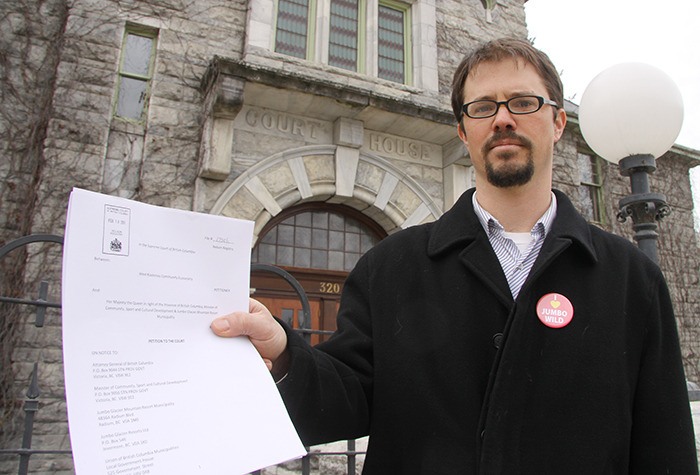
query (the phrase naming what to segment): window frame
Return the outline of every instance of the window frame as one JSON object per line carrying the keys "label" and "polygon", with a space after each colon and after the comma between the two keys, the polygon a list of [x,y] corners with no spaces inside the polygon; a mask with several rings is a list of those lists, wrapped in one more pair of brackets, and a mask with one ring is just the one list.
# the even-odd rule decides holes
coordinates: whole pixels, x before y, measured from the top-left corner
{"label": "window frame", "polygon": [[366,44],[366,16],[361,13],[367,10],[367,4],[366,0],[357,0],[357,34],[355,38],[356,56],[355,65],[355,69],[348,69],[330,64],[330,56],[332,29],[331,30],[332,10],[332,4],[334,0],[328,0],[328,36],[327,41],[324,40],[322,45],[318,46],[324,50],[321,56],[321,61],[330,66],[349,71],[361,73],[365,73],[365,62],[366,50],[363,45]]}
{"label": "window frame", "polygon": [[[403,15],[403,24],[404,28],[403,32],[404,68],[404,80],[402,84],[407,84],[409,85],[413,83],[412,70],[412,54],[413,50],[412,45],[412,29],[411,6],[410,4],[405,3],[394,0],[379,0],[377,6],[377,13],[380,6],[400,11]],[[378,60],[379,56],[377,50],[377,78],[379,73]],[[377,20],[377,27],[379,25]]]}
{"label": "window frame", "polygon": [[[314,56],[313,52],[315,41],[316,26],[315,25],[315,19],[317,15],[317,0],[308,0],[308,16],[306,20],[307,24],[307,29],[305,51],[304,59],[312,61]],[[274,20],[272,26],[271,50],[279,54],[297,58],[296,56],[287,55],[284,53],[276,52],[277,42],[279,11],[279,0],[274,0]]]}
{"label": "window frame", "polygon": [[[293,206],[278,214],[263,226],[252,249],[253,257],[259,250],[259,245],[266,244],[265,240],[268,234],[279,225],[290,219],[303,214],[312,214],[316,212],[333,214],[341,216],[345,219],[355,221],[365,233],[373,238],[378,242],[387,237],[387,232],[377,223],[368,216],[353,208],[346,205],[317,202],[312,202]],[[288,264],[282,264],[275,259],[274,265],[287,269],[310,269],[316,272],[349,272],[350,269],[339,270],[315,268],[311,264],[307,267],[298,267],[296,263]],[[295,243],[288,247],[304,250],[305,246],[299,246]],[[353,250],[343,249],[343,253],[355,254]],[[367,251],[360,251],[358,259]],[[327,251],[332,251],[330,242]],[[265,262],[254,259],[252,262]],[[308,226],[299,226],[305,230]],[[308,249],[314,250],[311,244]],[[320,246],[314,249],[323,250]],[[276,241],[275,246],[280,246]],[[310,258],[310,264],[314,259]],[[307,228],[312,229],[313,225]]]}
{"label": "window frame", "polygon": [[[329,64],[330,33],[330,12],[332,0],[309,0],[307,24],[306,53],[304,60],[316,62],[344,71],[349,71],[372,76],[378,79],[406,85],[413,85],[413,44],[412,40],[414,27],[411,15],[413,4],[394,0],[358,0],[357,62],[355,70],[350,70]],[[403,12],[403,38],[404,62],[404,81],[401,83],[387,79],[378,78],[378,47],[371,45],[378,35],[378,18],[380,5]],[[274,7],[272,28],[271,51],[281,55],[286,55],[275,50],[277,45],[279,0],[274,0]],[[374,29],[368,35],[369,27]]]}
{"label": "window frame", "polygon": [[[138,124],[143,124],[146,120],[148,110],[150,102],[153,79],[155,74],[155,67],[157,48],[158,30],[150,27],[134,24],[126,23],[121,43],[120,52],[120,57],[117,72],[117,82],[113,101],[112,112],[112,116],[117,119],[127,122]],[[138,118],[122,116],[118,114],[119,100],[120,99],[122,82],[123,78],[136,79],[146,83],[144,100],[140,115]],[[148,71],[146,75],[124,71],[124,65],[127,55],[126,46],[129,35],[151,39],[152,43],[148,65]]]}
{"label": "window frame", "polygon": [[579,186],[587,187],[592,200],[596,202],[594,204],[592,222],[602,225],[606,224],[606,216],[604,202],[602,166],[602,159],[598,155],[591,151],[584,149],[579,149],[577,152],[577,166],[580,162],[580,156],[585,155],[588,157],[592,167],[594,178],[597,177],[598,182],[592,182],[584,181],[581,177],[579,169]]}

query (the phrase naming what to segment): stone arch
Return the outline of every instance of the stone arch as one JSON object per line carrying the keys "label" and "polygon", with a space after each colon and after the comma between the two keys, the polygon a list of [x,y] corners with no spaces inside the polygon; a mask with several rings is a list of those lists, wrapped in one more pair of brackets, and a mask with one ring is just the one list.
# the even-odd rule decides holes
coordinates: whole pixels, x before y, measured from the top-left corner
{"label": "stone arch", "polygon": [[288,207],[305,202],[320,201],[345,204],[359,210],[381,225],[388,233],[417,224],[437,219],[442,213],[441,209],[419,183],[394,164],[379,156],[361,152],[357,149],[334,145],[315,145],[296,148],[269,156],[249,168],[227,187],[212,207],[211,213],[251,220],[255,221],[255,238],[270,219]]}

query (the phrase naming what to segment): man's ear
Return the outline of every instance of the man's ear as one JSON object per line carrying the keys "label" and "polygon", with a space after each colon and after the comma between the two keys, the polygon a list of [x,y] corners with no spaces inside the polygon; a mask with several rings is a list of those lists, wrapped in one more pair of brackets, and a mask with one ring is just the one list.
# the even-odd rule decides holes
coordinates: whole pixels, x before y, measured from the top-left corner
{"label": "man's ear", "polygon": [[557,110],[554,121],[554,141],[555,143],[559,141],[563,134],[567,120],[566,111],[562,108]]}
{"label": "man's ear", "polygon": [[466,145],[467,143],[467,137],[466,132],[463,125],[463,121],[462,123],[461,119],[458,125],[458,135],[461,141]]}

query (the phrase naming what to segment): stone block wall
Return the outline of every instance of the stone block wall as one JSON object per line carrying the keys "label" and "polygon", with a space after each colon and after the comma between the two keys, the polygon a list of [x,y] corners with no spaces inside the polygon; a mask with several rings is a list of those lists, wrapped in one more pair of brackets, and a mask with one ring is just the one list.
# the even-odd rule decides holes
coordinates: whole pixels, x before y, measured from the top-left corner
{"label": "stone block wall", "polygon": [[[326,147],[282,161],[259,176],[261,185],[284,204],[310,193],[317,199],[336,199],[338,180],[349,172],[337,160],[336,148],[353,146],[352,126],[348,137],[334,137],[334,121],[314,121],[322,126],[314,137],[300,125],[262,123],[262,116],[231,116],[225,120],[237,120],[227,165],[231,168],[213,178],[204,176],[199,165],[212,132],[205,127],[212,111],[207,96],[205,77],[215,57],[238,61],[245,57],[246,16],[252,0],[43,0],[0,2],[0,49],[9,53],[0,56],[0,211],[0,244],[32,232],[63,234],[67,198],[74,186],[170,207],[210,212],[228,187],[261,161],[294,148],[316,145]],[[688,377],[699,382],[698,355],[700,351],[698,261],[687,171],[700,157],[691,150],[692,161],[682,152],[661,160],[651,187],[668,195],[674,213],[661,224],[659,244],[662,264],[675,300]],[[392,232],[418,208],[417,190],[393,177],[406,176],[437,208],[450,206],[444,167],[453,166],[464,172],[469,160],[450,143],[427,144],[459,156],[448,163],[426,165],[399,157],[400,138],[384,134],[389,151],[368,139],[365,156],[358,160],[356,174],[344,181],[353,186],[343,199],[382,203],[383,209],[369,207],[366,213]],[[14,377],[15,408],[20,406],[34,361],[40,361],[40,384],[46,398],[39,411],[34,447],[68,449],[61,357],[60,313],[50,310],[45,328],[35,328],[33,314],[16,311],[11,331],[23,338],[14,340],[9,359]],[[497,0],[495,10],[487,11],[480,0],[434,0],[438,90],[425,94],[427,104],[448,110],[453,69],[477,42],[502,36],[528,36],[522,0]],[[146,123],[140,124],[113,118],[113,104],[125,26],[138,25],[157,31],[156,63]],[[29,248],[30,260],[22,253],[0,264],[6,293],[23,291],[23,297],[35,295],[39,279],[50,281],[50,301],[60,301],[60,252],[49,246]],[[318,83],[344,81],[348,86],[333,108],[341,109],[357,89],[388,100],[422,95],[416,87],[392,87],[383,81],[270,54],[260,64],[273,65],[286,73],[303,73]],[[578,181],[576,153],[582,140],[573,124],[556,150],[554,169],[555,185],[574,198]],[[605,165],[607,229],[631,238],[631,224],[615,222],[618,199],[629,192],[628,180],[619,176],[615,166]],[[221,213],[254,219],[262,206],[253,191],[245,189]],[[31,468],[38,473],[72,474],[70,456],[35,457]],[[14,430],[20,418],[2,425],[3,447],[20,443]],[[294,99],[281,84],[269,99],[271,104]],[[0,460],[0,473],[16,473],[16,458]],[[386,156],[394,175],[367,158],[372,154]],[[419,134],[424,123],[405,121],[407,132]],[[299,190],[300,175],[307,175],[309,190]],[[430,212],[418,217],[432,220]]]}
{"label": "stone block wall", "polygon": [[[657,161],[657,170],[650,178],[651,191],[665,194],[672,213],[659,223],[659,234],[658,245],[660,264],[666,278],[674,305],[686,372],[687,379],[696,383],[700,382],[700,252],[697,234],[694,227],[692,195],[688,176],[688,168],[694,166],[698,162],[691,162],[688,158],[671,150]],[[624,223],[617,223],[613,232],[628,236],[632,234],[632,225],[629,219]],[[629,193],[629,179],[624,177],[621,193]]]}
{"label": "stone block wall", "polygon": [[[0,117],[0,245],[31,232],[34,213],[37,208],[37,196],[45,166],[43,150],[47,126],[51,119],[51,102],[62,37],[67,17],[65,2],[60,0],[40,2],[18,0],[0,3]],[[0,429],[0,444],[3,448],[16,445],[15,430],[23,420],[16,417],[29,381],[28,377],[36,355],[27,356],[24,350],[10,343],[21,341],[26,333],[30,342],[32,336],[26,332],[26,322],[29,316],[25,308],[15,305],[0,305]],[[16,250],[0,261],[0,293],[7,296],[22,297],[26,274],[32,271],[34,261],[27,261],[27,250]],[[61,375],[49,370],[50,385],[60,384]],[[60,328],[52,334],[53,348],[60,342]],[[46,355],[49,360],[55,360],[56,355],[47,343]],[[0,472],[4,473],[7,457],[0,457]],[[46,252],[34,245],[30,252],[41,255]],[[66,432],[64,409],[60,431]],[[16,458],[12,457],[9,467],[17,470]],[[43,344],[28,343],[22,347],[32,346],[44,348]],[[60,253],[56,262],[60,265]],[[50,407],[46,412],[54,413]]]}
{"label": "stone block wall", "polygon": [[[690,188],[689,168],[696,166],[700,157],[696,151],[686,150],[681,147],[675,147],[657,160],[657,170],[650,178],[650,187],[653,192],[665,194],[673,213],[659,223],[659,238],[657,242],[660,264],[673,299],[687,380],[695,382],[700,381],[700,289],[699,280],[700,258],[698,254],[698,239],[694,227],[692,194]],[[600,224],[604,229],[634,242],[632,222],[629,218],[624,222],[618,222],[619,200],[632,192],[629,178],[621,176],[617,166],[601,160],[601,171],[604,191],[605,222]],[[579,183],[579,172],[576,157],[577,150],[587,148],[576,125],[569,125],[565,135],[555,149],[554,176],[554,186],[567,193],[580,210],[584,205],[577,200],[576,188]]]}
{"label": "stone block wall", "polygon": [[[36,217],[43,230],[61,230],[67,197],[73,185],[97,191],[116,194],[156,204],[187,209],[192,209],[202,119],[202,97],[199,89],[202,77],[213,55],[237,56],[241,54],[245,12],[245,2],[175,0],[166,2],[116,1],[105,0],[89,2],[73,2],[69,11],[53,101],[53,118],[48,128],[45,153],[49,168],[42,181],[42,215]],[[139,124],[113,117],[113,106],[118,78],[117,70],[126,25],[139,25],[157,32],[157,53],[146,122]]]}
{"label": "stone block wall", "polygon": [[442,0],[436,2],[437,22],[439,26],[437,30],[439,93],[449,100],[451,92],[452,76],[456,67],[466,54],[480,42],[504,36],[527,38],[527,30],[524,13],[523,2],[516,0],[499,0],[495,9],[489,14],[481,1]]}
{"label": "stone block wall", "polygon": [[[65,0],[37,2],[20,0],[0,3],[0,42],[2,46],[0,84],[0,149],[3,155],[0,161],[0,244],[33,232],[62,234],[68,196],[73,186],[117,194],[164,205],[188,209],[192,206],[202,110],[199,88],[202,77],[213,55],[240,55],[245,17],[245,2],[223,1],[170,1],[166,2]],[[20,411],[34,362],[39,362],[39,381],[42,397],[32,446],[57,450],[69,449],[62,371],[60,311],[49,311],[44,328],[35,328],[33,312],[1,309],[10,329],[2,328],[3,367],[16,381],[11,387],[14,397],[5,408]],[[126,23],[141,25],[159,30],[157,59],[147,127],[113,119],[112,112],[120,53]],[[34,298],[40,278],[50,281],[50,301],[60,301],[60,251],[45,251],[32,244],[29,261],[20,249],[2,261],[3,294]],[[73,474],[71,456],[33,456],[31,473]],[[22,414],[15,418],[3,419],[0,428],[2,448],[19,447]],[[0,473],[16,473],[18,460],[16,456],[1,456]],[[117,162],[123,170],[134,169],[116,187],[108,166]]]}
{"label": "stone block wall", "polygon": [[[698,242],[694,226],[692,202],[688,169],[698,163],[672,150],[657,160],[657,170],[650,178],[650,188],[653,192],[665,194],[673,212],[659,223],[658,231],[659,237],[657,243],[660,265],[666,279],[674,305],[687,379],[694,382],[700,381],[700,299]],[[631,218],[621,223],[616,218],[619,208],[618,203],[620,199],[630,194],[630,178],[620,176],[617,166],[605,164],[606,198],[607,213],[610,218],[609,230],[634,242]]]}

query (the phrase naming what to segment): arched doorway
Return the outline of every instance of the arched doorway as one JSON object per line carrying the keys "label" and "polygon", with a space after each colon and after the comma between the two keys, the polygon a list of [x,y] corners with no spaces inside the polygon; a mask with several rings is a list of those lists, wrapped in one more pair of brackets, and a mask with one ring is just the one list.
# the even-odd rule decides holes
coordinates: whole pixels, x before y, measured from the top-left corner
{"label": "arched doorway", "polygon": [[267,223],[260,233],[252,253],[252,263],[274,264],[291,273],[301,284],[308,296],[311,309],[311,322],[302,322],[301,302],[288,284],[277,277],[264,272],[254,272],[251,277],[252,296],[267,306],[274,315],[290,324],[294,328],[311,328],[310,343],[315,344],[326,339],[336,328],[336,317],[344,281],[360,257],[387,235],[384,229],[367,216],[352,208],[344,205],[323,203],[306,203],[285,210]]}

